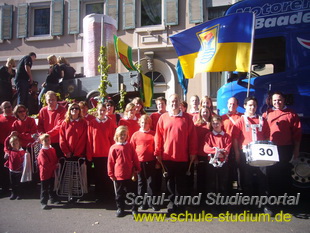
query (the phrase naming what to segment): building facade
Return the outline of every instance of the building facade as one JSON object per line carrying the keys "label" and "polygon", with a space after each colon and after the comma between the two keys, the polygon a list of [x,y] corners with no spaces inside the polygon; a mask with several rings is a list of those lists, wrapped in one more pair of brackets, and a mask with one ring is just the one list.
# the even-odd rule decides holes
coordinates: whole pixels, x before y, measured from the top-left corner
{"label": "building facade", "polygon": [[[142,72],[154,80],[154,98],[163,95],[167,97],[173,93],[184,94],[178,82],[176,71],[177,56],[169,38],[172,35],[211,19],[222,16],[229,5],[237,1],[213,0],[108,0],[104,1],[92,0],[0,0],[0,65],[3,65],[8,57],[12,57],[18,62],[22,57],[30,52],[34,52],[38,55],[32,69],[34,78],[40,84],[45,81],[48,66],[46,58],[52,54],[65,57],[78,73],[84,73],[84,45],[83,18],[87,15],[94,13],[107,15],[116,20],[117,36],[133,48],[133,61],[138,62],[142,65]],[[215,98],[217,89],[223,84],[220,73],[205,73],[197,76],[189,82],[187,97],[196,94],[200,96],[208,95]],[[112,71],[119,72],[127,72],[119,60]]]}

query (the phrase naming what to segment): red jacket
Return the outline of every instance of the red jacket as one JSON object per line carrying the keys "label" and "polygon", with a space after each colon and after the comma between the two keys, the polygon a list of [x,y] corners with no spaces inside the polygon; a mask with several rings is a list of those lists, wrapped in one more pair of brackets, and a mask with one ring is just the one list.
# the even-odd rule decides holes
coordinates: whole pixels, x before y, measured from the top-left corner
{"label": "red jacket", "polygon": [[55,149],[52,147],[48,148],[43,148],[41,149],[37,158],[38,165],[40,173],[40,180],[42,181],[47,180],[53,177],[54,177],[57,163],[58,163],[58,160]]}
{"label": "red jacket", "polygon": [[277,110],[269,109],[267,112],[262,115],[266,118],[270,128],[270,134],[271,142],[272,140],[275,144],[280,146],[285,145],[294,145],[295,140],[296,141],[301,141],[302,132],[301,129],[301,125],[300,120],[297,114],[288,109],[281,110]]}
{"label": "red jacket", "polygon": [[111,119],[107,117],[107,121],[101,122],[96,118],[89,122],[88,128],[87,139],[87,158],[90,162],[91,161],[93,157],[108,157],[110,147],[114,144],[114,140],[115,124]]}
{"label": "red jacket", "polygon": [[33,140],[32,135],[38,132],[37,130],[37,126],[34,119],[30,117],[26,117],[25,120],[22,120],[18,119],[13,123],[12,127],[12,131],[16,131],[19,133],[18,137],[20,140],[20,142],[21,146],[25,148],[29,143],[33,143],[34,142],[34,138]]}
{"label": "red jacket", "polygon": [[151,130],[147,132],[143,132],[139,130],[132,135],[130,143],[132,144],[137,154],[138,158],[140,162],[146,162],[155,160],[154,152],[155,152],[154,138],[155,132]]}
{"label": "red jacket", "polygon": [[138,173],[141,170],[137,155],[133,147],[130,143],[126,143],[125,145],[121,145],[116,143],[116,144],[112,145],[109,152],[108,161],[108,176],[112,178],[115,177],[117,181],[118,180],[124,180],[131,179],[133,171],[134,168]]}
{"label": "red jacket", "polygon": [[81,157],[85,157],[86,152],[87,132],[87,123],[84,119],[80,119],[77,121],[68,121],[70,122],[63,121],[63,122],[60,129],[60,138],[59,140],[61,149],[65,155],[71,153],[75,156]]}
{"label": "red jacket", "polygon": [[2,113],[0,116],[0,144],[4,144],[5,139],[9,136],[12,130],[12,126],[14,122],[17,119],[13,116],[4,116]]}
{"label": "red jacket", "polygon": [[84,118],[87,122],[88,123],[96,118],[96,117],[90,114],[87,114]]}
{"label": "red jacket", "polygon": [[[242,146],[246,145],[253,141],[252,136],[252,130],[251,128],[247,129],[246,126],[245,122],[244,117],[241,117],[236,123],[235,128],[234,126],[233,137],[231,138],[237,139],[240,148],[241,150]],[[270,130],[267,121],[263,118],[262,130],[261,131],[257,129],[257,141],[268,140],[270,139]],[[252,118],[248,117],[249,125],[255,124],[259,124],[259,120],[258,116],[256,116]]]}
{"label": "red jacket", "polygon": [[150,117],[152,120],[152,128],[150,128],[154,131],[156,131],[156,127],[159,119],[160,117],[163,113],[155,112],[156,113],[152,113],[150,116]]}
{"label": "red jacket", "polygon": [[[226,151],[225,155],[228,156],[232,145],[231,137],[226,133],[223,130],[222,133],[217,133],[213,131],[210,131],[205,137],[204,152],[207,154],[214,154],[216,153],[216,149],[213,147],[216,147],[220,149],[224,149]],[[207,158],[210,160],[210,157]],[[224,160],[223,158],[222,161]]]}
{"label": "red jacket", "polygon": [[138,131],[140,129],[140,125],[139,125],[137,120],[127,119],[122,118],[119,122],[119,126],[124,125],[128,127],[128,136],[127,141],[130,142],[131,136],[132,136],[134,132]]}
{"label": "red jacket", "polygon": [[239,118],[240,118],[242,114],[241,113],[238,113],[234,114],[225,114],[221,116],[223,124],[223,130],[232,137],[233,131],[234,126]]}
{"label": "red jacket", "polygon": [[5,141],[5,154],[6,152],[9,156],[8,159],[4,164],[4,166],[8,168],[11,171],[20,173],[23,171],[23,167],[24,157],[26,153],[21,147],[19,151],[17,151],[13,150],[9,143],[10,137],[7,137]]}
{"label": "red jacket", "polygon": [[62,106],[58,104],[57,109],[52,111],[53,110],[49,110],[47,106],[42,108],[39,113],[39,117],[38,128],[39,133],[47,133],[50,135],[51,139],[51,143],[58,143],[59,141],[59,130],[62,123],[65,117],[66,109]]}
{"label": "red jacket", "polygon": [[197,138],[196,130],[190,115],[186,113],[180,112],[179,116],[170,116],[169,113],[164,113],[160,118],[157,125],[155,137],[155,156],[162,156],[162,160],[167,160],[179,162],[185,162],[189,161],[189,155],[196,155],[198,151]]}
{"label": "red jacket", "polygon": [[209,127],[208,127],[207,123],[203,123],[205,124],[197,124],[195,125],[197,136],[198,151],[197,155],[202,156],[207,156],[207,155],[204,151],[205,137],[210,131]]}

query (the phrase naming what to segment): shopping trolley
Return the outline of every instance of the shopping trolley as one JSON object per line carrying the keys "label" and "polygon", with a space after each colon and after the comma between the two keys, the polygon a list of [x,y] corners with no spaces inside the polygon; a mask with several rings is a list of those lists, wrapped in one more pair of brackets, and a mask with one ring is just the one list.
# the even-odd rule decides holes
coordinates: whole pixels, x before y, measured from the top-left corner
{"label": "shopping trolley", "polygon": [[56,178],[55,176],[56,184],[55,186],[57,195],[61,197],[67,197],[69,201],[73,198],[81,198],[84,194],[88,192],[87,187],[87,175],[85,159],[83,158],[61,158],[59,161],[59,165],[56,171]]}

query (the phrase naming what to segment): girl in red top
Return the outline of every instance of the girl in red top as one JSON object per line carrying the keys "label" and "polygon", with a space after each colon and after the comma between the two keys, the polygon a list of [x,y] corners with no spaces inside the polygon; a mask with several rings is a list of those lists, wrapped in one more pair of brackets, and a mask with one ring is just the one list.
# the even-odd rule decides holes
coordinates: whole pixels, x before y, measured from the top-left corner
{"label": "girl in red top", "polygon": [[[115,187],[116,202],[117,208],[116,217],[124,217],[124,211],[126,195],[128,193],[135,193],[135,190],[132,178],[132,175],[137,172],[140,172],[140,166],[138,158],[135,150],[131,144],[127,143],[128,137],[128,128],[125,126],[119,126],[116,130],[115,134],[114,139],[116,143],[112,145],[109,152],[108,161],[108,174],[110,178],[114,183]],[[134,202],[132,208],[132,213],[133,215],[137,214],[137,208]]]}
{"label": "girl in red top", "polygon": [[94,165],[95,191],[98,195],[99,200],[100,199],[104,190],[105,190],[107,194],[107,187],[112,188],[109,178],[107,174],[107,162],[109,150],[114,143],[113,139],[115,130],[115,124],[112,119],[106,116],[106,110],[107,112],[106,104],[100,102],[97,106],[97,118],[96,118],[89,122],[87,137],[87,161],[93,161]]}
{"label": "girl in red top", "polygon": [[115,113],[116,104],[115,103],[112,99],[108,99],[108,101],[107,99],[105,103],[106,105],[107,111],[106,115],[110,118],[111,118],[113,123],[115,123],[115,129],[116,129],[118,125],[121,118],[121,115],[117,113]]}
{"label": "girl in red top", "polygon": [[141,98],[140,97],[136,97],[132,100],[131,104],[132,102],[135,106],[136,108],[136,113],[135,115],[137,118],[138,119],[143,115],[147,113],[145,112],[143,102]]}
{"label": "girl in red top", "polygon": [[34,119],[27,116],[27,110],[25,106],[23,105],[17,105],[14,109],[13,113],[14,113],[17,119],[13,124],[12,127],[12,131],[16,131],[18,136],[20,140],[20,143],[23,148],[27,147],[29,143],[33,143],[34,142],[36,137],[37,137],[37,126]]}
{"label": "girl in red top", "polygon": [[[154,196],[155,184],[155,177],[154,179],[155,172],[156,158],[154,154],[154,138],[155,132],[150,129],[152,122],[151,118],[146,114],[141,116],[139,120],[140,130],[134,133],[132,137],[130,142],[133,146],[136,151],[139,161],[140,161],[141,171],[138,176],[138,196],[143,196],[146,192],[150,196]],[[148,204],[139,207],[144,210],[148,208]],[[155,210],[159,209],[151,204],[150,202],[150,206]]]}
{"label": "girl in red top", "polygon": [[52,204],[56,203],[60,203],[58,202],[56,194],[54,190],[55,172],[58,161],[58,160],[55,149],[51,146],[51,139],[49,135],[47,134],[42,134],[39,138],[42,145],[42,147],[37,158],[38,165],[40,173],[41,187],[41,201],[42,209],[48,209],[47,204],[49,197],[51,198],[51,202]]}
{"label": "girl in red top", "polygon": [[130,141],[131,137],[132,136],[134,132],[138,131],[140,127],[138,123],[138,119],[136,116],[136,106],[132,103],[128,103],[126,106],[124,114],[124,118],[120,119],[119,125],[124,125],[128,127],[128,141]]}
{"label": "girl in red top", "polygon": [[21,199],[21,188],[20,181],[22,176],[24,159],[26,154],[27,154],[25,150],[24,151],[20,145],[19,139],[17,136],[13,136],[13,134],[12,134],[6,139],[5,143],[6,149],[5,159],[7,159],[7,160],[4,165],[4,166],[8,168],[10,172],[10,176],[12,192],[11,195],[10,200]]}
{"label": "girl in red top", "polygon": [[211,122],[211,111],[208,107],[204,107],[199,109],[198,119],[194,122],[196,130],[197,135],[198,149],[197,157],[198,161],[197,168],[197,185],[198,193],[200,193],[205,194],[205,190],[206,176],[206,169],[208,166],[208,158],[207,154],[203,151],[205,140],[204,142],[205,136],[206,134],[210,132]]}
{"label": "girl in red top", "polygon": [[227,161],[228,161],[228,157],[232,144],[231,137],[226,133],[222,129],[223,124],[222,119],[219,115],[214,115],[211,119],[212,131],[207,134],[205,138],[204,152],[209,155],[209,160],[212,164],[208,164],[206,171],[206,191],[210,193],[210,192],[215,193],[220,193],[223,195],[228,195],[229,177],[229,173]]}
{"label": "girl in red top", "polygon": [[72,103],[67,111],[66,118],[60,128],[60,147],[63,152],[66,158],[70,158],[74,156],[81,157],[85,157],[86,152],[87,130],[87,122],[83,119],[80,107],[77,103]]}

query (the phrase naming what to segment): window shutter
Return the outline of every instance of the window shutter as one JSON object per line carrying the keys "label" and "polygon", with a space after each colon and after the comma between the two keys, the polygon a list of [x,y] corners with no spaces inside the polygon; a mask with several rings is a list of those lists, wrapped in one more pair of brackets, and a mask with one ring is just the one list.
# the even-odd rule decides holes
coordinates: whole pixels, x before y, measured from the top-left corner
{"label": "window shutter", "polygon": [[69,0],[69,4],[68,21],[68,33],[71,34],[78,34],[80,30],[79,31],[80,23],[80,1],[78,0]]}
{"label": "window shutter", "polygon": [[51,35],[56,36],[63,35],[63,29],[64,19],[63,21],[64,13],[64,0],[53,0],[51,10],[52,8],[52,20],[51,24],[52,26],[51,31]]}
{"label": "window shutter", "polygon": [[2,7],[2,14],[1,25],[0,38],[1,40],[5,39],[9,40],[12,39],[12,30],[13,22],[12,24],[13,16],[13,6],[11,5],[5,5],[3,6]]}
{"label": "window shutter", "polygon": [[18,7],[17,25],[17,38],[26,38],[27,36],[28,18],[28,5],[26,4],[19,4]]}
{"label": "window shutter", "polygon": [[189,23],[202,23],[203,21],[203,1],[201,0],[189,0]]}
{"label": "window shutter", "polygon": [[117,24],[116,24],[117,26],[117,30],[118,28],[118,8],[119,0],[106,0],[105,14],[111,17],[116,20]]}
{"label": "window shutter", "polygon": [[130,29],[134,29],[135,27],[135,0],[123,0],[123,30]]}
{"label": "window shutter", "polygon": [[178,25],[178,0],[165,0],[164,7],[164,12],[165,24],[168,25]]}

